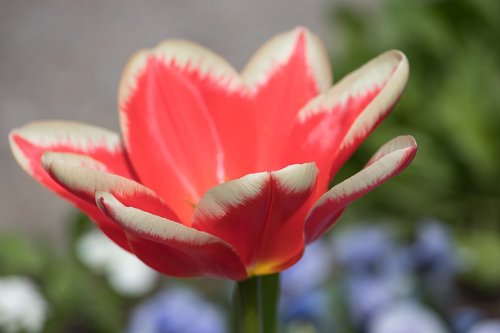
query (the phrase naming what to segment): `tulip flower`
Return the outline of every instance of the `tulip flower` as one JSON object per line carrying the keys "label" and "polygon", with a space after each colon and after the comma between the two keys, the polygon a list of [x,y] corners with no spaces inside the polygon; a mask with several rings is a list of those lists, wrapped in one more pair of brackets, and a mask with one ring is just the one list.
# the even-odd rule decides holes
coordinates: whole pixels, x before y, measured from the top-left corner
{"label": "tulip flower", "polygon": [[305,28],[298,28],[273,38],[258,50],[240,74],[216,54],[194,43],[181,40],[169,40],[150,50],[143,50],[134,55],[126,67],[119,86],[118,106],[122,136],[102,128],[69,121],[36,121],[10,132],[12,152],[22,168],[35,179],[85,212],[109,238],[156,270],[167,275],[183,277],[201,276],[243,280],[253,276],[275,273],[290,267],[301,257],[305,245],[317,239],[335,223],[348,204],[400,172],[410,163],[416,151],[416,143],[411,136],[396,137],[379,149],[363,170],[328,190],[329,182],[347,159],[389,112],[401,94],[408,78],[408,62],[401,52],[389,51],[372,60],[333,86],[325,49],[317,37]]}
{"label": "tulip flower", "polygon": [[[119,86],[118,105],[122,136],[98,127],[67,121],[49,121],[35,122],[11,131],[10,140],[13,153],[22,168],[35,179],[84,211],[109,238],[156,270],[167,275],[183,277],[205,276],[243,281],[252,277],[277,273],[293,265],[302,255],[305,245],[316,240],[336,222],[347,205],[403,170],[413,160],[417,145],[411,136],[397,137],[381,147],[361,171],[329,189],[329,183],[342,165],[389,112],[401,94],[408,77],[407,58],[400,51],[389,51],[377,57],[332,86],[331,71],[325,49],[317,37],[306,29],[301,27],[272,38],[260,48],[240,74],[219,56],[197,44],[181,40],[169,40],[152,49],[139,51],[126,66]],[[258,284],[251,282],[246,289],[251,290]]]}

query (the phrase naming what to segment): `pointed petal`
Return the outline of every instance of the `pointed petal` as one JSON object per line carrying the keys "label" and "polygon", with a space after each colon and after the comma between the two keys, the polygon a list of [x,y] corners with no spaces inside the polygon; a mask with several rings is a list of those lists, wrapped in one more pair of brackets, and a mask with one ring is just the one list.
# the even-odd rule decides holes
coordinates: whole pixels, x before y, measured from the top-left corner
{"label": "pointed petal", "polygon": [[[298,112],[308,101],[331,86],[331,72],[326,52],[320,40],[305,28],[298,28],[289,32],[276,36],[261,47],[244,70],[242,75],[243,79],[250,87],[253,93],[254,112],[257,125],[257,170],[267,170],[280,169],[286,165],[283,161],[281,152],[293,149],[287,142],[288,135]],[[287,164],[298,163],[295,161]]]}
{"label": "pointed petal", "polygon": [[99,191],[96,195],[96,202],[101,210],[125,230],[133,252],[144,262],[154,269],[164,274],[179,277],[196,277],[200,276],[225,278],[239,280],[246,278],[246,271],[237,254],[230,245],[218,238],[207,233],[196,230],[165,218],[148,213],[136,208],[126,206],[109,193]]}
{"label": "pointed petal", "polygon": [[116,243],[129,251],[128,243],[122,230],[106,216],[102,214],[95,204],[95,192],[101,190],[110,191],[126,202],[131,202],[139,207],[170,218],[176,217],[167,206],[150,190],[130,179],[108,173],[105,165],[87,156],[65,153],[45,152],[42,158],[43,166],[54,182],[61,190],[65,198],[69,200],[90,217],[106,235]]}
{"label": "pointed petal", "polygon": [[[121,125],[130,158],[142,183],[152,189],[168,202],[182,221],[189,221],[195,204],[204,192],[225,179],[224,156],[216,128],[200,93],[185,75],[169,62],[174,60],[181,62],[178,58],[169,58],[164,51],[165,45],[150,52],[142,51],[131,60],[123,76],[119,96]],[[188,58],[182,60],[184,65],[205,74],[208,69],[190,63]]]}
{"label": "pointed petal", "polygon": [[218,135],[222,149],[227,157],[224,161],[226,178],[231,179],[239,178],[255,169],[256,146],[255,121],[253,113],[253,106],[249,99],[249,89],[242,81],[236,70],[221,57],[213,52],[195,43],[182,40],[169,40],[160,44],[154,49],[141,52],[130,62],[125,71],[121,82],[120,95],[119,101],[126,101],[136,89],[138,84],[137,77],[145,67],[147,59],[146,55],[162,60],[163,64],[181,75],[192,84],[204,103]]}
{"label": "pointed petal", "polygon": [[106,234],[124,249],[128,249],[128,245],[123,232],[111,224],[105,216],[100,213],[95,204],[90,204],[71,193],[52,179],[42,166],[41,160],[44,152],[67,152],[86,155],[93,161],[94,167],[131,178],[133,177],[126,155],[118,135],[107,130],[84,124],[66,121],[41,121],[34,122],[12,131],[9,137],[11,149],[16,159],[22,168],[36,180],[63,198],[71,202],[77,207],[86,213],[91,219],[97,223]]}
{"label": "pointed petal", "polygon": [[369,162],[365,168],[353,176],[338,184],[322,196],[313,207],[307,216],[305,228],[306,242],[309,243],[317,239],[324,233],[334,224],[348,204],[357,199],[363,196],[384,182],[398,174],[408,166],[415,156],[417,145],[413,137],[409,136],[401,136],[395,138],[382,146]]}
{"label": "pointed petal", "polygon": [[146,65],[147,59],[144,55],[148,55],[161,60],[167,66],[183,73],[195,80],[200,81],[204,81],[208,85],[216,85],[221,86],[229,91],[233,91],[241,89],[242,82],[238,73],[225,59],[200,45],[189,41],[176,39],[174,40],[168,40],[161,43],[153,49],[140,51],[133,57],[124,70],[120,84],[119,93],[119,101],[127,101],[137,88],[137,77],[143,70]]}
{"label": "pointed petal", "polygon": [[51,177],[67,190],[82,199],[92,204],[95,204],[95,193],[99,191],[105,191],[111,193],[124,203],[163,217],[176,220],[178,219],[174,212],[151,190],[141,184],[127,178],[109,173],[105,169],[102,164],[88,157],[79,155],[64,153],[58,153],[46,152],[42,158],[42,164]]}
{"label": "pointed petal", "polygon": [[245,83],[251,87],[257,87],[266,83],[281,67],[294,65],[306,71],[298,74],[308,76],[308,80],[313,82],[317,91],[326,91],[332,85],[331,71],[327,53],[320,39],[314,34],[304,27],[299,27],[289,31],[275,36],[265,43],[261,47],[250,60],[242,72],[242,77]]}
{"label": "pointed petal", "polygon": [[39,181],[43,182],[46,177],[45,173],[41,165],[41,156],[45,151],[62,152],[68,152],[90,156],[94,159],[102,163],[113,172],[127,177],[131,177],[131,172],[119,135],[108,130],[82,123],[66,121],[36,121],[11,131],[9,138],[11,149],[17,161],[26,172]]}
{"label": "pointed petal", "polygon": [[406,57],[400,51],[389,51],[372,60],[343,79],[328,92],[314,99],[301,110],[289,138],[289,145],[295,149],[289,151],[289,155],[286,161],[314,160],[320,169],[319,184],[325,188],[331,178],[360,144],[389,112],[400,96],[407,82],[409,68]]}
{"label": "pointed petal", "polygon": [[303,233],[305,212],[300,216],[301,208],[309,197],[314,187],[317,173],[317,169],[313,163],[298,165],[292,165],[278,171],[252,174],[243,177],[214,187],[205,194],[196,207],[193,222],[193,227],[207,232],[225,240],[233,246],[239,254],[251,275],[267,274],[280,271],[294,263],[301,256],[304,245]]}

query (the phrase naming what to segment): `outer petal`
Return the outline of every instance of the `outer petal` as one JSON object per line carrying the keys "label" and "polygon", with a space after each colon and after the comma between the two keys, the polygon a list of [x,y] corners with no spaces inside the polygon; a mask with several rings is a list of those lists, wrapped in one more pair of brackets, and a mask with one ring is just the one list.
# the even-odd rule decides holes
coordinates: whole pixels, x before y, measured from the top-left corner
{"label": "outer petal", "polygon": [[409,136],[401,136],[393,139],[380,148],[364,169],[353,176],[338,184],[322,196],[313,207],[307,216],[305,230],[306,242],[309,243],[317,239],[331,227],[339,217],[348,204],[364,195],[387,180],[401,172],[413,159],[415,155],[417,147],[416,143],[413,137]]}
{"label": "outer petal", "polygon": [[294,119],[301,108],[311,99],[331,86],[331,72],[326,51],[318,38],[306,29],[300,27],[289,32],[281,34],[271,39],[259,49],[242,73],[243,80],[248,84],[253,93],[252,98],[257,126],[257,170],[279,169],[287,165],[283,163],[281,152],[294,148],[288,145],[287,138]]}
{"label": "outer petal", "polygon": [[240,255],[250,275],[267,274],[280,271],[294,263],[301,256],[304,245],[303,233],[305,213],[301,215],[301,207],[308,199],[315,185],[317,170],[314,163],[299,165],[292,165],[278,171],[252,174],[217,186],[208,191],[200,201],[196,208],[194,216],[193,227],[207,232],[225,240],[233,246]]}
{"label": "outer petal", "polygon": [[204,192],[225,179],[224,156],[216,128],[200,93],[187,77],[174,66],[169,65],[169,57],[160,58],[157,53],[143,51],[136,55],[130,62],[125,71],[120,87],[119,100],[121,124],[128,152],[134,167],[142,183],[154,190],[169,203],[183,221],[189,221],[195,204]]}
{"label": "outer petal", "polygon": [[95,204],[95,193],[99,191],[104,191],[112,193],[117,198],[124,203],[163,217],[176,220],[178,219],[174,212],[151,190],[134,181],[124,177],[108,173],[102,164],[90,158],[85,156],[63,153],[58,153],[46,152],[41,159],[44,167],[53,179],[70,192],[91,204]]}
{"label": "outer petal", "polygon": [[70,201],[95,221],[107,235],[122,247],[128,250],[128,245],[122,231],[101,214],[94,204],[89,204],[71,193],[54,181],[44,169],[41,163],[42,154],[47,151],[58,152],[67,152],[81,154],[91,157],[97,163],[101,169],[127,177],[132,178],[127,158],[118,135],[105,129],[79,123],[66,121],[44,121],[40,122],[34,122],[12,131],[9,138],[12,151],[16,159],[22,168],[35,179],[62,197]]}
{"label": "outer petal", "polygon": [[127,202],[132,202],[142,208],[163,216],[176,217],[171,211],[152,191],[133,181],[126,178],[108,173],[105,165],[87,156],[65,153],[45,152],[42,158],[44,167],[55,183],[75,205],[91,217],[105,234],[116,243],[125,249],[130,250],[124,231],[100,211],[95,204],[95,192],[99,190],[111,191],[121,199]]}
{"label": "outer petal", "polygon": [[239,280],[246,278],[246,272],[240,259],[232,247],[221,239],[204,232],[199,231],[175,222],[143,211],[139,209],[125,206],[112,195],[105,192],[98,192],[95,199],[101,210],[125,229],[133,252],[143,261],[154,269],[164,274],[181,277],[194,277],[198,276],[217,277]]}
{"label": "outer petal", "polygon": [[400,51],[388,51],[363,66],[343,79],[328,92],[314,99],[301,110],[298,116],[294,127],[289,136],[289,145],[295,149],[288,151],[287,162],[294,161],[305,161],[314,160],[321,171],[318,181],[320,186],[326,188],[331,178],[360,144],[389,112],[400,96],[406,84],[408,76],[408,63],[406,57]]}

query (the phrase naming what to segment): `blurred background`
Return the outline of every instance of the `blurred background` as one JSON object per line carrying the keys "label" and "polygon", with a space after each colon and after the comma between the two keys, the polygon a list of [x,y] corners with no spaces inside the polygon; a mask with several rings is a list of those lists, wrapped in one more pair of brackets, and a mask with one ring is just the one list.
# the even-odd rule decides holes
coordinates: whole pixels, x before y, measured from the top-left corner
{"label": "blurred background", "polygon": [[275,34],[303,24],[321,36],[330,52],[335,81],[385,50],[398,48],[408,56],[411,67],[410,82],[395,110],[368,139],[338,175],[335,183],[359,170],[377,148],[388,139],[401,134],[414,134],[420,146],[415,162],[398,177],[351,206],[328,238],[309,248],[303,260],[283,276],[281,314],[284,332],[407,333],[406,328],[416,326],[424,333],[457,333],[500,332],[500,111],[500,2],[496,0],[378,0],[369,1],[293,0],[232,2],[228,1],[65,1],[61,0],[17,1],[0,0],[0,135],[0,182],[0,332],[224,332],[231,285],[220,281],[183,281],[161,277],[120,252],[94,232],[89,221],[25,175],[12,158],[7,140],[9,130],[36,119],[71,119],[117,130],[116,90],[123,65],[134,51],[173,37],[194,40],[221,54],[240,69],[258,46]]}

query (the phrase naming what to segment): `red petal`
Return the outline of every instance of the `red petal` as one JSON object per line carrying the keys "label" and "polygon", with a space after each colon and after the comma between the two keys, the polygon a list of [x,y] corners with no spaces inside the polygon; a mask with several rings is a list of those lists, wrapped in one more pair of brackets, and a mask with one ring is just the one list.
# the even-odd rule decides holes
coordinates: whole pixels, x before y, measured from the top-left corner
{"label": "red petal", "polygon": [[194,206],[204,192],[225,179],[224,156],[214,123],[198,90],[180,71],[152,53],[142,52],[131,60],[122,80],[120,95],[121,124],[130,158],[142,183],[156,192],[170,204],[182,221],[189,223]]}
{"label": "red petal", "polygon": [[407,167],[414,157],[416,152],[417,146],[413,137],[409,136],[400,136],[390,141],[380,148],[378,152],[374,155],[365,168],[353,176],[338,184],[322,196],[313,207],[307,216],[305,228],[306,242],[309,243],[317,239],[331,227],[335,222],[349,203],[363,196],[384,182],[398,174]]}
{"label": "red petal", "polygon": [[196,277],[200,276],[226,278],[236,280],[244,280],[247,276],[246,271],[237,254],[230,245],[214,236],[191,228],[164,218],[148,213],[136,208],[125,206],[112,195],[105,192],[98,192],[96,196],[96,200],[101,210],[126,230],[126,234],[132,249],[138,258],[154,269],[164,274],[179,277]]}
{"label": "red petal", "polygon": [[97,209],[94,204],[89,204],[66,190],[53,180],[43,168],[41,162],[42,154],[47,151],[56,152],[67,152],[86,155],[97,161],[102,167],[109,171],[129,178],[133,177],[129,168],[128,162],[118,135],[107,130],[75,122],[59,121],[45,121],[32,123],[12,131],[9,138],[12,152],[22,168],[35,179],[65,199],[70,201],[96,222],[106,235],[127,250],[128,245],[123,232]]}
{"label": "red petal", "polygon": [[[226,178],[235,179],[255,170],[256,144],[255,121],[252,102],[249,97],[248,87],[243,84],[239,75],[230,64],[213,52],[201,46],[191,42],[180,40],[169,40],[157,46],[150,53],[163,61],[166,66],[182,74],[196,89],[206,106],[217,132],[223,150],[226,157],[224,161]],[[124,77],[132,77],[129,73]]]}
{"label": "red petal", "polygon": [[298,112],[308,101],[331,86],[331,73],[326,53],[323,46],[317,37],[304,28],[298,28],[290,32],[278,35],[262,46],[246,67],[242,75],[246,83],[250,85],[254,95],[252,96],[257,126],[257,151],[258,155],[257,170],[279,169],[286,165],[283,160],[283,152],[294,148],[289,146],[287,140],[289,131]]}
{"label": "red petal", "polygon": [[300,216],[301,207],[308,198],[314,188],[317,170],[313,163],[299,165],[292,165],[278,171],[252,174],[217,186],[208,191],[196,207],[193,222],[193,227],[214,235],[226,241],[233,246],[240,255],[250,275],[267,274],[283,270],[293,264],[301,256],[304,245],[303,233],[305,212]]}
{"label": "red petal", "polygon": [[111,193],[124,203],[169,219],[178,220],[177,216],[173,212],[153,191],[134,181],[124,177],[108,173],[104,165],[86,156],[72,154],[47,152],[43,155],[42,160],[43,165],[51,177],[67,190],[75,195],[91,204],[95,205],[95,193],[99,191],[105,191]]}
{"label": "red petal", "polygon": [[290,134],[288,144],[294,148],[288,150],[287,162],[307,161],[314,160],[320,170],[318,184],[322,189],[326,189],[331,178],[360,144],[389,112],[397,101],[406,84],[408,76],[408,64],[406,58],[400,51],[389,51],[374,59],[339,82],[328,92],[312,100],[307,106],[302,109]]}

